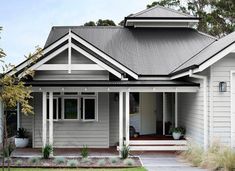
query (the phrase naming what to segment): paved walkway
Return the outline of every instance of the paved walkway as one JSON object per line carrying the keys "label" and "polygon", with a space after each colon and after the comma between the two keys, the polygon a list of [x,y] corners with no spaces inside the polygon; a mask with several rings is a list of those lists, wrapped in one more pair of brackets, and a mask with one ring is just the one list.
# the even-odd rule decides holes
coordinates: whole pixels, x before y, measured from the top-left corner
{"label": "paved walkway", "polygon": [[195,167],[190,166],[190,164],[180,159],[173,153],[158,153],[160,152],[153,154],[155,153],[146,153],[146,152],[139,155],[140,158],[144,167],[149,171],[207,171],[204,169],[202,169]]}

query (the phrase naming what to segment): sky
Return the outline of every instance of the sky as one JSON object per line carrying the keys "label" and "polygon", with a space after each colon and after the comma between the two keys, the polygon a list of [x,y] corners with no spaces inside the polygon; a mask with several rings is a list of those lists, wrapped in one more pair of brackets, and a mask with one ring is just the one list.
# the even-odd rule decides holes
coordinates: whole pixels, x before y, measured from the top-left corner
{"label": "sky", "polygon": [[135,13],[145,9],[147,4],[153,3],[153,0],[88,0],[1,0],[0,9],[1,14],[0,17],[0,26],[2,26],[3,30],[0,34],[1,37],[0,42],[0,46],[7,55],[5,62],[17,65],[25,59],[24,55],[27,55],[35,50],[35,46],[43,47],[52,26],[57,26],[82,25],[88,21],[96,21],[99,19],[112,19],[117,24],[126,16],[132,13]]}

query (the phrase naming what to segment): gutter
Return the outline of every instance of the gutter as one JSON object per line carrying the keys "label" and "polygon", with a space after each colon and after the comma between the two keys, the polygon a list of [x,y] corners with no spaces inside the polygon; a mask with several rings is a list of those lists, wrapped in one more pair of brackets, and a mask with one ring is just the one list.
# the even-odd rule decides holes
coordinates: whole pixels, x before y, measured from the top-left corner
{"label": "gutter", "polygon": [[198,74],[193,74],[192,70],[189,70],[189,77],[199,79],[203,81],[203,111],[204,115],[203,113],[204,127],[203,125],[204,129],[204,140],[203,147],[204,145],[204,150],[207,150],[208,146],[208,129],[209,131],[208,126],[209,126],[208,121],[208,93],[207,89],[208,85],[208,81],[207,76],[197,75]]}

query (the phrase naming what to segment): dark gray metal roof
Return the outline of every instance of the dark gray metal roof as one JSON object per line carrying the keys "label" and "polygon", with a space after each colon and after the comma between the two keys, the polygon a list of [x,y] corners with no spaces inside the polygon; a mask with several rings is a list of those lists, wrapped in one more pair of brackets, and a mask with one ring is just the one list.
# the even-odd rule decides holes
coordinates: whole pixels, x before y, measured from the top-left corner
{"label": "dark gray metal roof", "polygon": [[140,75],[167,75],[169,74],[185,62],[197,54],[209,45],[215,41],[215,39],[209,36],[204,35],[193,29],[187,28],[139,28],[131,29],[120,27],[86,27],[82,26],[68,27],[61,26],[63,27],[53,27],[46,42],[45,47],[49,45],[68,33],[69,29],[93,45],[130,69]]}
{"label": "dark gray metal roof", "polygon": [[39,86],[76,86],[85,87],[83,86],[90,87],[102,87],[106,86],[113,87],[121,87],[126,86],[124,87],[133,86],[139,87],[154,86],[195,86],[199,86],[199,84],[194,83],[190,82],[180,81],[171,80],[157,81],[84,81],[78,80],[74,81],[68,80],[60,81],[62,80],[56,81],[51,81],[47,80],[45,81],[26,81],[26,85]]}
{"label": "dark gray metal roof", "polygon": [[166,8],[162,6],[155,6],[150,8],[149,8],[137,13],[133,14],[129,16],[128,17],[128,18],[132,18],[136,17],[141,18],[141,17],[146,18],[146,17],[151,18],[149,17],[154,18],[197,18],[194,16],[179,12],[179,11],[168,8]]}
{"label": "dark gray metal roof", "polygon": [[199,66],[200,65],[211,58],[218,53],[230,45],[234,43],[235,43],[235,32],[233,32],[226,36],[225,36],[217,41],[214,42],[209,46],[196,55],[194,56],[184,63],[174,71],[172,72],[179,72],[179,71],[189,67],[195,65]]}

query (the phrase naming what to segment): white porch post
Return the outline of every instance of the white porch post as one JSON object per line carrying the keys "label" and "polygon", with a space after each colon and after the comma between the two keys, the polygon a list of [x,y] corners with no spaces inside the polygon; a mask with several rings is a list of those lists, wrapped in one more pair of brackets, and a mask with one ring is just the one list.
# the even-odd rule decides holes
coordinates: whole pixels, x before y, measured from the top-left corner
{"label": "white porch post", "polygon": [[20,127],[20,105],[18,101],[17,104],[17,131]]}
{"label": "white porch post", "polygon": [[163,92],[163,135],[165,135],[165,117],[166,109],[166,105],[165,102],[166,104],[166,99],[165,92]]}
{"label": "white porch post", "polygon": [[53,92],[49,92],[49,144],[53,146]]}
{"label": "white porch post", "polygon": [[119,155],[121,155],[121,150],[123,146],[123,92],[119,92]]}
{"label": "white porch post", "polygon": [[127,92],[125,94],[125,109],[126,107],[125,111],[126,125],[125,123],[126,127],[125,130],[126,128],[126,146],[129,146],[129,138],[130,140],[129,131],[129,127],[130,123],[129,122],[130,114],[129,110],[130,112],[129,106],[130,108],[129,104],[130,106],[129,98],[129,94],[131,93]]}
{"label": "white porch post", "polygon": [[46,136],[47,128],[47,92],[43,92],[42,97],[42,144],[44,148],[46,144],[46,140],[47,134]]}
{"label": "white porch post", "polygon": [[179,93],[175,92],[175,127],[178,127],[178,94]]}

